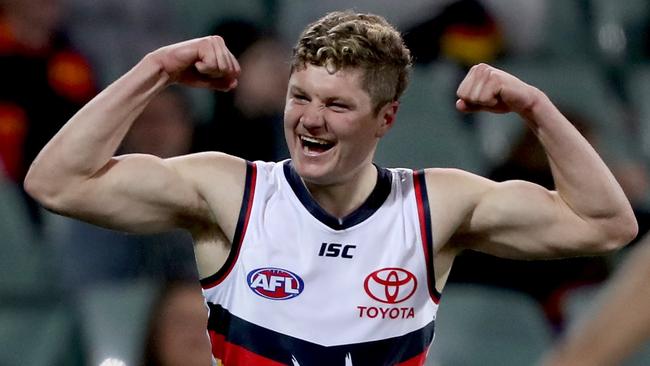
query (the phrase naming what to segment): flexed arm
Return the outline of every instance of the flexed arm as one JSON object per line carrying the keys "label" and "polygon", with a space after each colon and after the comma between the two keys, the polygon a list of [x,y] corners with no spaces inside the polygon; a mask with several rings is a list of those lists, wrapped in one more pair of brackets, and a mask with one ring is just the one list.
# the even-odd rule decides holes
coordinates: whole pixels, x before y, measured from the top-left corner
{"label": "flexed arm", "polygon": [[636,235],[637,225],[630,204],[611,172],[588,142],[558,110],[544,93],[507,73],[482,63],[473,67],[458,88],[457,108],[464,112],[485,111],[499,113],[514,112],[523,118],[536,135],[546,151],[557,191],[549,191],[537,185],[521,181],[511,181],[499,183],[476,177],[465,177],[459,185],[467,193],[470,203],[466,221],[460,229],[456,238],[459,245],[503,256],[518,258],[550,257],[601,252],[617,248],[627,243]]}
{"label": "flexed arm", "polygon": [[178,226],[188,226],[190,222],[214,220],[196,181],[190,177],[209,161],[217,160],[211,165],[239,174],[238,165],[244,164],[225,157],[200,155],[164,160],[152,156],[137,154],[112,157],[132,124],[150,100],[167,85],[178,82],[193,86],[213,88],[226,91],[236,86],[240,67],[219,36],[214,36],[184,42],[161,48],[147,55],[132,69],[107,88],[80,110],[55,136],[42,150],[30,168],[25,181],[25,190],[48,209],[104,226],[136,232],[152,232]]}

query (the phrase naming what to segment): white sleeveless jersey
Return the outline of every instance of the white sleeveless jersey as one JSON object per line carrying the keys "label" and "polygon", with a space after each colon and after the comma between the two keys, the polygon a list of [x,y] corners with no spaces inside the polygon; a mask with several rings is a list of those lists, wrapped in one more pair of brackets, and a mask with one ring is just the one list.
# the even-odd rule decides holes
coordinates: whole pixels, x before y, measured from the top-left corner
{"label": "white sleeveless jersey", "polygon": [[269,366],[274,365],[342,365],[423,365],[432,339],[439,295],[434,286],[430,216],[423,173],[404,169],[378,169],[377,185],[364,204],[342,220],[331,216],[314,201],[289,161],[277,163],[248,163],[244,198],[230,255],[220,271],[201,281],[210,312],[208,330],[212,344],[212,351],[218,365],[234,366],[243,365]]}

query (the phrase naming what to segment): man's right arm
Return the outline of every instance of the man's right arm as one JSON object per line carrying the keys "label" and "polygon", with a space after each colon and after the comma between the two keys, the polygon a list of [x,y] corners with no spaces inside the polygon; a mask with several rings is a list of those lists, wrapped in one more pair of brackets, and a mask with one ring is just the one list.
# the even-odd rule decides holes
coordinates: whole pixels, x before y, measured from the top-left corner
{"label": "man's right arm", "polygon": [[131,70],[107,88],[79,111],[42,150],[31,166],[25,181],[25,190],[50,210],[110,228],[143,233],[219,222],[219,217],[202,191],[201,177],[209,175],[226,185],[217,184],[212,189],[225,192],[242,184],[245,165],[242,160],[222,154],[200,154],[165,160],[150,155],[134,154],[117,157],[113,156],[133,122],[152,98],[169,84],[178,82],[192,86],[209,87],[226,91],[236,86],[239,67],[220,37],[207,37],[164,47],[149,54]]}

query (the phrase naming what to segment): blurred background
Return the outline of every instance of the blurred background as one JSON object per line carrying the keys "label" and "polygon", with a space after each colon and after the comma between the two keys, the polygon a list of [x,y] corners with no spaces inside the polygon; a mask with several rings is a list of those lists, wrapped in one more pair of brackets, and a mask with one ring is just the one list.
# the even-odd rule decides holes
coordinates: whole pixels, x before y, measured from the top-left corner
{"label": "blurred background", "polygon": [[[456,87],[470,66],[483,61],[504,69],[545,91],[604,157],[632,202],[640,225],[639,241],[648,229],[650,206],[649,172],[650,146],[650,3],[646,0],[415,0],[332,0],[315,2],[288,0],[0,0],[0,365],[184,365],[205,364],[204,318],[191,240],[185,231],[146,236],[120,234],[46,212],[24,194],[21,183],[29,164],[43,146],[76,110],[150,51],[176,41],[211,34],[222,35],[243,68],[239,88],[228,94],[172,87],[157,97],[142,114],[120,148],[120,153],[141,152],[167,157],[199,151],[219,150],[253,160],[276,160],[288,157],[281,125],[290,51],[302,28],[328,11],[349,8],[381,14],[399,28],[416,60],[411,84],[404,95],[395,128],[381,142],[375,161],[381,165],[411,167],[458,167],[498,180],[527,179],[551,188],[553,184],[544,152],[522,122],[512,115],[460,115],[454,108]],[[589,305],[620,262],[636,243],[611,256],[550,261],[515,262],[468,252],[458,257],[441,303],[429,365],[532,365]],[[650,365],[650,346],[629,361],[629,365]]]}

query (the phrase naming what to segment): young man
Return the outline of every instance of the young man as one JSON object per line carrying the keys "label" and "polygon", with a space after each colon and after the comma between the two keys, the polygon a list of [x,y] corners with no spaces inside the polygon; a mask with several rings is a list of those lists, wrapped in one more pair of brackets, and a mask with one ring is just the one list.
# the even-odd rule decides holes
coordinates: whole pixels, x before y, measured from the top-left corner
{"label": "young man", "polygon": [[437,304],[455,255],[466,248],[512,258],[545,258],[609,251],[620,247],[636,236],[636,222],[623,192],[602,160],[542,92],[506,73],[486,65],[474,66],[459,87],[457,108],[462,111],[517,112],[538,135],[549,156],[558,191],[552,192],[522,180],[498,183],[455,169],[429,169],[418,171],[379,168],[371,163],[378,141],[393,125],[410,66],[410,56],[398,33],[381,16],[335,12],[308,26],[295,47],[283,126],[292,160],[278,163],[250,162],[214,151],[164,160],[144,155],[112,156],[131,124],[151,98],[173,82],[228,91],[236,86],[240,68],[219,36],[197,39],[161,48],[148,56],[76,114],[42,151],[24,183],[27,190],[50,210],[115,229],[149,233],[181,226],[192,232],[199,271],[210,311],[209,329],[215,358],[225,365],[422,365],[432,338]]}

